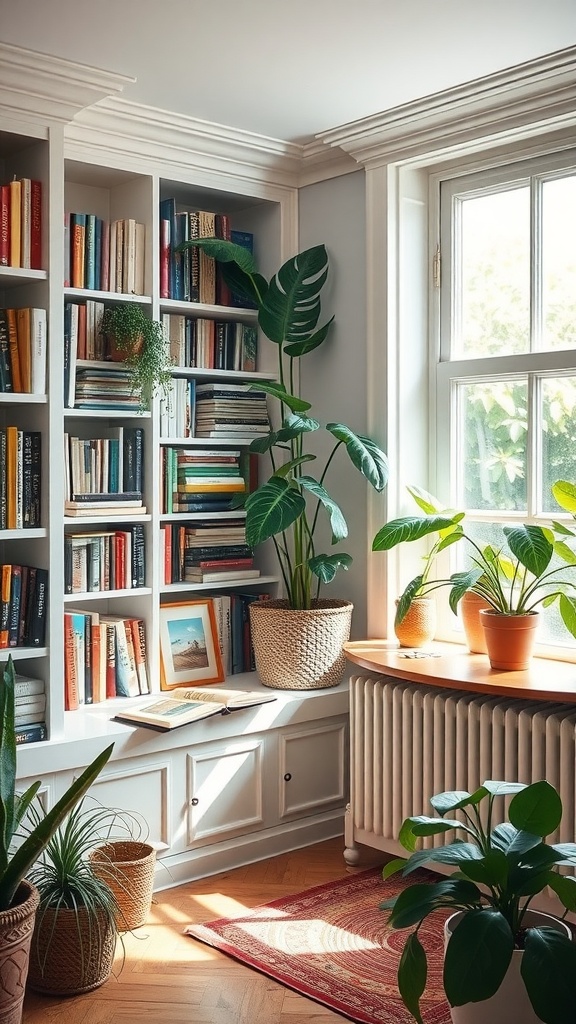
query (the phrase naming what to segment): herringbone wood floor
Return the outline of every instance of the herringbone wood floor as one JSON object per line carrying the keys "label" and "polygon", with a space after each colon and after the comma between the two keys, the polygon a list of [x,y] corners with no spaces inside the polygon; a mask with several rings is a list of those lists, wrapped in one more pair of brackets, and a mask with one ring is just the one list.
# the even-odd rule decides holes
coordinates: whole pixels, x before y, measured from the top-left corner
{"label": "herringbone wood floor", "polygon": [[[148,925],[125,937],[125,962],[121,970],[121,950],[117,953],[114,977],[94,992],[61,1000],[27,993],[22,1024],[191,1024],[328,1024],[344,1018],[183,934],[184,925],[242,913],[243,907],[251,907],[343,876],[351,870],[343,863],[343,838],[338,838],[281,856],[157,893]],[[382,861],[383,856],[365,849],[361,869]]]}

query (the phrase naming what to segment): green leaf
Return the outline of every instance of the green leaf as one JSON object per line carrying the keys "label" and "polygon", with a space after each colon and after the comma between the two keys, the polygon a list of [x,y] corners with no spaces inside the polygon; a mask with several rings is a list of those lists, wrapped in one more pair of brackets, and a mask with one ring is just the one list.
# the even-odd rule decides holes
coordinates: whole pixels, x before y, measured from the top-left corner
{"label": "green leaf", "polygon": [[510,550],[520,563],[528,569],[534,576],[539,577],[546,571],[553,554],[553,546],[540,526],[524,524],[516,527],[504,527],[503,530]]}
{"label": "green leaf", "polygon": [[347,537],[348,533],[347,525],[345,519],[341,510],[322,485],[312,477],[303,475],[298,478],[298,482],[300,486],[318,500],[327,512],[329,518],[332,534],[332,543],[334,544]]}
{"label": "green leaf", "polygon": [[335,318],[333,315],[319,330],[307,338],[299,342],[284,345],[284,350],[287,355],[293,358],[297,358],[308,353],[321,345],[325,340]]}
{"label": "green leaf", "polygon": [[422,866],[432,863],[439,863],[458,866],[469,861],[482,859],[482,852],[475,844],[456,841],[445,846],[417,851],[410,856],[404,875],[408,875]]}
{"label": "green leaf", "polygon": [[398,600],[396,610],[394,623],[396,627],[402,622],[408,611],[412,602],[413,598],[417,596],[422,586],[423,580],[422,574],[416,577],[408,584],[403,593]]}
{"label": "green leaf", "polygon": [[306,506],[305,500],[299,491],[280,478],[274,477],[247,497],[246,503],[246,541],[252,547],[287,529],[305,512]]}
{"label": "green leaf", "polygon": [[508,862],[505,854],[498,850],[492,850],[484,856],[475,859],[471,857],[467,862],[460,864],[460,870],[469,878],[474,881],[491,887],[504,886],[508,875]]}
{"label": "green leaf", "polygon": [[490,842],[492,846],[510,856],[521,857],[524,853],[541,844],[541,838],[530,833],[516,830],[513,826],[507,823],[502,823],[495,827],[490,836]]}
{"label": "green leaf", "polygon": [[383,880],[387,880],[391,876],[404,868],[407,862],[405,858],[394,858],[385,864],[382,869],[382,876]]}
{"label": "green leaf", "polygon": [[357,434],[344,424],[331,422],[326,425],[326,430],[345,445],[349,458],[355,467],[375,490],[379,492],[383,490],[388,480],[388,463],[386,455],[373,439],[364,435]]}
{"label": "green leaf", "polygon": [[550,876],[548,884],[558,896],[564,907],[572,913],[576,912],[576,879],[572,876],[564,876],[554,872],[550,872]]}
{"label": "green leaf", "polygon": [[308,565],[312,573],[324,583],[330,583],[334,578],[339,569],[347,570],[352,563],[352,557],[348,554],[342,552],[337,554],[320,554],[315,556],[309,560]]}
{"label": "green leaf", "polygon": [[416,933],[412,933],[407,939],[399,962],[398,973],[398,989],[405,1006],[419,1024],[423,1024],[419,1006],[419,1002],[426,986],[427,974],[427,964],[426,955]]}
{"label": "green leaf", "polygon": [[521,974],[531,1003],[538,1018],[546,1024],[566,1024],[574,1019],[576,1003],[576,945],[566,936],[551,928],[529,928],[526,935],[524,952],[521,964]]}
{"label": "green leaf", "polygon": [[565,594],[560,594],[559,599],[559,607],[561,616],[564,624],[572,636],[576,637],[576,599],[568,596]]}
{"label": "green leaf", "polygon": [[447,998],[451,1006],[460,1006],[470,1002],[477,1002],[490,998],[499,989],[510,963],[514,946],[514,939],[510,926],[501,913],[490,909],[474,909],[463,914],[448,942],[444,964],[444,987]]}
{"label": "green leaf", "polygon": [[487,794],[487,790],[483,787],[481,787],[471,794],[465,791],[447,791],[437,794],[430,798],[430,803],[437,812],[442,815],[453,810],[477,805]]}
{"label": "green leaf", "polygon": [[452,588],[449,595],[449,605],[454,614],[457,614],[457,606],[464,594],[472,589],[484,573],[483,568],[473,568],[469,570],[453,573],[450,577]]}
{"label": "green leaf", "polygon": [[259,324],[267,337],[278,344],[303,342],[313,334],[316,328],[321,310],[320,292],[327,278],[328,268],[328,257],[324,244],[309,249],[293,257],[284,264],[270,282],[263,302],[259,311]]}
{"label": "green leaf", "polygon": [[415,485],[410,485],[406,488],[420,509],[427,515],[441,514],[446,512],[441,503],[432,495],[427,491]]}
{"label": "green leaf", "polygon": [[0,684],[0,849],[0,875],[5,871],[8,863],[8,852],[13,836],[16,824],[15,815],[16,746],[14,719],[14,667],[11,655],[9,655],[7,663],[3,669]]}
{"label": "green leaf", "polygon": [[282,402],[293,412],[305,412],[311,408],[311,404],[298,396],[290,394],[283,385],[278,382],[272,381],[259,381],[250,385],[253,390],[263,391]]}
{"label": "green leaf", "polygon": [[377,532],[372,544],[372,551],[379,551],[389,550],[401,543],[415,541],[436,532],[440,531],[456,524],[460,520],[454,517],[450,518],[440,515],[420,517],[411,516],[395,519],[386,524]]}
{"label": "green leaf", "polygon": [[510,804],[508,817],[512,825],[518,829],[543,837],[554,832],[560,823],[562,815],[562,805],[560,797],[556,790],[547,782],[543,780],[529,785],[515,795]]}
{"label": "green leaf", "polygon": [[517,794],[526,789],[528,785],[521,783],[511,783],[503,781],[485,780],[482,785],[493,797],[504,796]]}
{"label": "green leaf", "polygon": [[553,496],[561,508],[576,516],[576,485],[567,481],[559,480],[554,483],[551,488]]}
{"label": "green leaf", "polygon": [[434,911],[442,907],[474,905],[480,898],[480,890],[470,881],[458,879],[448,879],[435,883],[417,883],[401,891],[396,900],[390,914],[389,921],[392,927],[397,928],[409,927],[419,923]]}
{"label": "green leaf", "polygon": [[575,553],[569,546],[569,545],[562,541],[556,541],[554,544],[554,553],[569,565],[574,565],[576,557]]}
{"label": "green leaf", "polygon": [[449,832],[451,829],[463,827],[461,821],[447,821],[440,818],[432,818],[426,814],[417,814],[411,818],[407,818],[403,821],[398,834],[398,841],[405,850],[416,850],[415,836],[433,836],[440,835],[444,832]]}

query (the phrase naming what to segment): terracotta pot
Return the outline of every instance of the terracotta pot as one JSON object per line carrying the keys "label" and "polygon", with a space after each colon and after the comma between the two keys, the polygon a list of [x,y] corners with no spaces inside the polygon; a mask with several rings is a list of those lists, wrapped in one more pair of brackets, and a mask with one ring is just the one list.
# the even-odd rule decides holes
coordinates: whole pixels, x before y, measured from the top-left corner
{"label": "terracotta pot", "polygon": [[335,600],[320,600],[309,610],[296,610],[289,608],[286,600],[253,601],[249,606],[251,633],[257,671],[262,683],[271,688],[302,690],[336,686],[342,679],[346,666],[346,658],[342,647],[349,640],[353,607],[350,602]]}
{"label": "terracotta pot", "polygon": [[488,610],[482,610],[479,615],[483,626],[489,660],[492,668],[504,670],[524,670],[529,666],[535,644],[539,615],[535,612],[523,615],[507,615]]}
{"label": "terracotta pot", "polygon": [[12,908],[0,912],[0,1021],[4,1024],[20,1024],[22,1017],[22,1008],[29,965],[30,950],[36,912],[39,901],[39,891],[30,883],[25,880],[19,886]]}
{"label": "terracotta pot", "polygon": [[[515,950],[512,955],[512,961],[499,989],[492,998],[474,1003],[468,1003],[458,1007],[451,1007],[451,1016],[452,1024],[542,1024],[540,1017],[536,1016],[529,999],[520,973],[523,951]],[[528,910],[525,916],[525,925],[550,927],[570,937],[570,929],[562,921],[550,915]],[[444,944],[445,948],[464,913],[460,911],[448,918],[444,926]]]}
{"label": "terracotta pot", "polygon": [[90,991],[102,985],[111,976],[117,933],[115,925],[101,910],[96,917],[92,911],[90,915],[84,906],[76,910],[46,907],[38,909],[31,948],[28,987],[36,992],[55,995],[74,995]]}
{"label": "terracotta pot", "polygon": [[483,626],[479,614],[482,609],[489,610],[491,606],[488,602],[478,595],[470,591],[464,594],[459,603],[459,610],[468,648],[471,653],[478,653],[487,654],[487,649]]}
{"label": "terracotta pot", "polygon": [[418,648],[425,646],[433,640],[436,630],[436,604],[433,598],[414,598],[407,613],[399,624],[394,624],[394,630],[401,647]]}
{"label": "terracotta pot", "polygon": [[[118,346],[113,336],[106,336],[106,347],[107,359],[113,361],[124,362],[129,353],[125,345]],[[142,352],[144,341],[142,336],[130,346],[130,354],[138,355]]]}

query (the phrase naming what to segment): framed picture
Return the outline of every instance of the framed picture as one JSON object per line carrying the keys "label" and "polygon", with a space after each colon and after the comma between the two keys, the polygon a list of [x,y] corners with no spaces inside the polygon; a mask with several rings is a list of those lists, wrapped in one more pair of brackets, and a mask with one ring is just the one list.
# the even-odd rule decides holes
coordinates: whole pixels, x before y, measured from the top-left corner
{"label": "framed picture", "polygon": [[225,680],[219,645],[216,622],[212,600],[207,599],[160,605],[160,636],[161,690],[169,690],[178,686],[215,684]]}

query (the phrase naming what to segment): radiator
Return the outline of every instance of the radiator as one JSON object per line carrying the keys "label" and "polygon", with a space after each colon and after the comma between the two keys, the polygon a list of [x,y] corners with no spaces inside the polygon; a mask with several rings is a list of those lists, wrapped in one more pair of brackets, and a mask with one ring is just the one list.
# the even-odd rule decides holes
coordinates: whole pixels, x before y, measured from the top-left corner
{"label": "radiator", "polygon": [[[435,814],[428,800],[435,793],[453,789],[473,791],[486,779],[529,782],[545,779],[558,789],[563,803],[562,823],[550,842],[574,842],[575,834],[576,705],[528,701],[418,685],[389,678],[361,676],[350,680],[351,780],[350,802],[346,816],[346,861],[357,864],[357,842],[391,853],[403,853],[396,840],[403,818],[417,814]],[[497,822],[506,810],[508,798],[495,807]],[[437,837],[427,840],[428,845],[445,841]]]}

